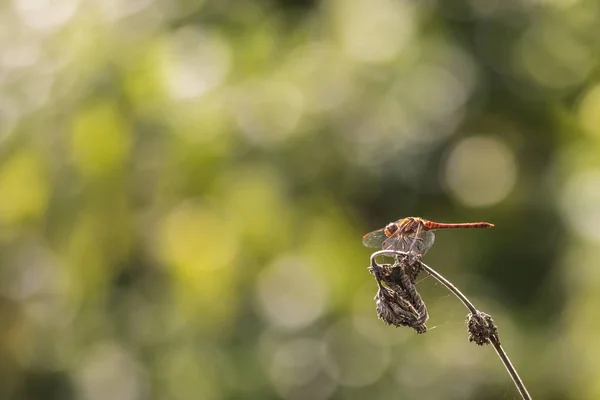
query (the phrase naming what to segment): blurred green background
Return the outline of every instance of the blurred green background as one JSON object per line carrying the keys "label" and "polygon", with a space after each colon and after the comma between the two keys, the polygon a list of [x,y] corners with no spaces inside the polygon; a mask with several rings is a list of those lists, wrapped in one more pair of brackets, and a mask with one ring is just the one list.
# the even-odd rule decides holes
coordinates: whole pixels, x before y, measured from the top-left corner
{"label": "blurred green background", "polygon": [[468,344],[464,308],[430,277],[417,283],[430,312],[429,332],[418,336],[412,329],[387,327],[375,317],[375,282],[367,270],[370,250],[361,245],[361,235],[402,217],[419,216],[441,222],[489,221],[497,225],[493,230],[442,231],[425,261],[459,286],[481,310],[494,316],[504,345],[535,399],[600,399],[600,349],[598,313],[600,293],[600,2],[593,0],[477,0],[455,1],[355,0],[294,1],[170,0],[8,0],[0,6],[0,399],[117,400],[170,399],[513,399],[520,398],[491,348]]}

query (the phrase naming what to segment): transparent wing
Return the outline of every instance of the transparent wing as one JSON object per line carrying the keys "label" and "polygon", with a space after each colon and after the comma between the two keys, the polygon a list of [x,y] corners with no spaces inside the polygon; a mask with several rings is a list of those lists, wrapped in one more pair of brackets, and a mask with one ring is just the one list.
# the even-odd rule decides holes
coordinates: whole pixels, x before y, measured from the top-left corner
{"label": "transparent wing", "polygon": [[390,237],[386,236],[384,229],[381,229],[364,235],[363,240],[363,245],[370,248],[375,248],[389,250],[407,251],[410,249],[414,252],[423,255],[431,248],[435,240],[435,235],[433,231],[421,231],[417,238],[415,234],[401,235],[397,235]]}
{"label": "transparent wing", "polygon": [[435,240],[435,234],[431,231],[421,231],[418,237],[414,234],[395,236],[388,238],[382,243],[381,248],[388,250],[410,251],[423,255],[431,248]]}
{"label": "transparent wing", "polygon": [[405,235],[398,235],[387,238],[382,244],[382,248],[386,250],[408,251],[413,240],[413,238]]}
{"label": "transparent wing", "polygon": [[363,245],[370,248],[377,248],[381,249],[384,242],[388,238],[385,233],[384,228],[368,233],[363,237]]}
{"label": "transparent wing", "polygon": [[421,242],[419,252],[422,256],[423,255],[433,246],[435,239],[435,235],[433,231],[423,231],[421,234]]}

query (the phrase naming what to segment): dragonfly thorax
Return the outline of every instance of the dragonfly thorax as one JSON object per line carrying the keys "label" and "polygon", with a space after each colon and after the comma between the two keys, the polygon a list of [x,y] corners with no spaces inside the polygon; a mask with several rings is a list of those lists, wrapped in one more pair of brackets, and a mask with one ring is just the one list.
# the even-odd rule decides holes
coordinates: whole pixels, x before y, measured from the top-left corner
{"label": "dragonfly thorax", "polygon": [[391,223],[386,226],[384,231],[387,237],[390,237],[395,234],[398,230],[399,229],[397,224],[395,223]]}

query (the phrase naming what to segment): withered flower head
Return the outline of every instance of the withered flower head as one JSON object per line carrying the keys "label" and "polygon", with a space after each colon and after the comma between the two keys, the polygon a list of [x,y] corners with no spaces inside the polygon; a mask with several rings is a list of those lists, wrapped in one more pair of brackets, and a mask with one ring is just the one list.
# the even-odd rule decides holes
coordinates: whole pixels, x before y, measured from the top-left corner
{"label": "withered flower head", "polygon": [[423,333],[427,331],[427,327],[422,323],[420,314],[411,303],[403,298],[396,292],[388,288],[382,286],[378,291],[375,297],[376,303],[376,309],[378,317],[386,323],[397,327],[402,326],[412,327],[419,333]]}
{"label": "withered flower head", "polygon": [[491,316],[482,312],[468,314],[467,321],[469,335],[469,341],[474,342],[479,345],[488,344],[490,340],[496,341],[499,345],[499,340],[497,328],[495,325]]}

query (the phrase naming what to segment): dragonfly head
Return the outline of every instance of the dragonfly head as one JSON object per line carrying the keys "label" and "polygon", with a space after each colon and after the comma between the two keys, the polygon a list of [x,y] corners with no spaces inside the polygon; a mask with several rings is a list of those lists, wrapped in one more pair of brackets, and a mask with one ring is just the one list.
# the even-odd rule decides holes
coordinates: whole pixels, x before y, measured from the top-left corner
{"label": "dragonfly head", "polygon": [[386,226],[384,231],[386,235],[386,236],[390,237],[396,233],[398,229],[398,225],[395,223],[391,223]]}

